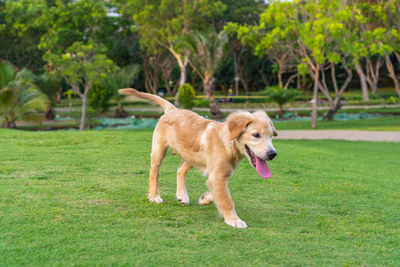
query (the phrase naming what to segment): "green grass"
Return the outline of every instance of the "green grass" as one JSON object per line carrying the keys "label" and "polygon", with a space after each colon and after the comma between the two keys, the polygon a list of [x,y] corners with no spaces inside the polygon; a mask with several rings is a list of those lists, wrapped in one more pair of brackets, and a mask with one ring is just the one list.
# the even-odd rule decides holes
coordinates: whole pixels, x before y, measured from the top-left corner
{"label": "green grass", "polygon": [[190,206],[180,206],[174,197],[176,169],[180,162],[177,156],[167,155],[161,171],[161,193],[166,203],[160,205],[148,203],[146,196],[152,131],[29,132],[0,130],[0,254],[1,266],[81,265],[86,266],[134,265],[141,266],[264,266],[268,265],[289,266],[396,266],[400,261],[400,171],[399,164],[400,144],[386,143],[332,141],[274,141],[279,156],[270,164],[272,176],[268,181],[260,178],[246,160],[240,164],[230,181],[230,189],[239,215],[250,227],[245,230],[234,229],[224,224],[214,205],[202,207],[197,204],[197,198],[206,191],[205,178],[197,171],[190,171],[187,184],[191,202]]}
{"label": "green grass", "polygon": [[[382,117],[371,119],[360,120],[338,121],[317,121],[317,129],[331,129],[354,130],[379,131],[400,131],[400,116],[392,116],[388,117]],[[311,121],[275,121],[274,124],[278,131],[281,130],[310,130]]]}

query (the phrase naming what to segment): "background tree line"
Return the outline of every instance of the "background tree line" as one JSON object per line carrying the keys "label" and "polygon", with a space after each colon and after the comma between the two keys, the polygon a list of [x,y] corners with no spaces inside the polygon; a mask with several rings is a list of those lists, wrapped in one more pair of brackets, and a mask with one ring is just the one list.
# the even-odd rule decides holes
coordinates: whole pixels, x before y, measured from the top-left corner
{"label": "background tree line", "polygon": [[[81,130],[85,128],[86,108],[88,95],[113,96],[117,88],[131,86],[150,93],[157,93],[161,89],[169,96],[175,96],[179,85],[191,82],[198,93],[202,93],[208,97],[212,114],[217,117],[221,115],[214,96],[215,90],[231,87],[237,96],[241,90],[246,95],[274,84],[286,89],[290,87],[305,91],[313,86],[314,100],[321,94],[329,101],[330,109],[326,116],[329,120],[340,107],[342,94],[350,86],[361,88],[363,99],[368,100],[370,93],[377,93],[379,83],[383,81],[382,77],[389,77],[400,97],[399,69],[400,57],[400,0],[379,1],[313,0],[287,2],[246,0],[114,0],[110,1],[26,0],[13,1],[3,0],[0,4],[0,59],[12,63],[16,70],[27,70],[38,77],[43,75],[39,88],[54,103],[68,90],[75,92],[82,100]],[[2,89],[12,90],[4,80]]]}

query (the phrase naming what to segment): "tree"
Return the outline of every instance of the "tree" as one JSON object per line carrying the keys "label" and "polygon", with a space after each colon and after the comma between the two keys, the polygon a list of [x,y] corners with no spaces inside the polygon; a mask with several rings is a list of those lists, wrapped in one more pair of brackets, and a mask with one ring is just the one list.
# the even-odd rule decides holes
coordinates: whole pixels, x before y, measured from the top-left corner
{"label": "tree", "polygon": [[98,79],[104,76],[115,68],[114,63],[106,57],[107,47],[101,42],[104,40],[103,36],[108,34],[113,27],[110,28],[110,20],[113,20],[107,14],[107,10],[104,1],[86,0],[88,1],[75,1],[67,2],[57,1],[56,5],[45,11],[40,20],[47,25],[48,30],[41,40],[40,48],[46,50],[44,58],[65,80],[71,88],[82,99],[82,107],[80,129],[82,132],[85,127],[86,116],[87,96],[89,91]]}
{"label": "tree", "polygon": [[43,53],[38,47],[42,36],[46,32],[46,28],[43,24],[39,23],[39,19],[43,11],[47,9],[48,6],[45,0],[21,0],[17,1],[1,1],[0,6],[0,41],[0,58],[11,62],[21,69],[24,68],[28,68],[34,71],[40,71],[43,67],[43,61],[42,57]]}
{"label": "tree", "polygon": [[124,88],[131,87],[134,79],[138,76],[140,69],[140,65],[134,64],[135,65],[130,65],[123,68],[118,68],[108,75],[103,79],[104,86],[108,87],[112,91],[114,92],[114,95],[117,100],[118,105],[114,113],[114,117],[126,117],[127,114],[123,107],[121,95],[118,93],[118,89]]}
{"label": "tree", "polygon": [[[228,23],[249,24],[255,24],[259,19],[259,15],[266,7],[265,1],[247,0],[221,0],[222,3],[226,5],[226,9],[222,12],[221,16],[215,19],[215,24],[217,31],[225,30],[223,29]],[[263,64],[254,64],[254,58],[252,58],[251,52],[249,47],[243,44],[234,37],[231,37],[229,41],[230,54],[233,62],[234,79],[233,79],[235,90],[235,94],[238,95],[239,89],[239,81],[242,85],[246,95],[249,95],[251,79],[252,81],[259,75],[253,75],[253,70],[260,65],[262,70],[265,65]],[[260,75],[264,82],[266,82],[265,72],[261,72]]]}
{"label": "tree", "polygon": [[68,48],[66,53],[62,54],[58,54],[47,52],[44,57],[62,76],[71,88],[82,100],[82,105],[80,129],[82,132],[85,128],[87,101],[87,97],[90,90],[98,79],[105,77],[107,73],[112,72],[115,67],[114,63],[105,56],[105,48],[92,42],[85,44],[81,42],[76,42]]}
{"label": "tree", "polygon": [[288,103],[294,100],[295,96],[296,96],[300,93],[296,90],[292,89],[285,89],[278,86],[268,87],[267,93],[266,91],[268,97],[279,105],[280,111],[280,115],[282,118],[284,114],[284,110],[283,108],[284,104]]}
{"label": "tree", "polygon": [[126,16],[131,16],[134,22],[134,29],[139,33],[141,46],[151,54],[157,53],[161,49],[166,49],[174,56],[180,69],[180,75],[179,84],[185,84],[187,76],[188,52],[184,49],[177,48],[177,40],[194,30],[199,30],[210,27],[209,19],[218,14],[226,8],[219,0],[204,0],[200,1],[196,0],[139,0],[135,1],[115,0],[122,14]]}
{"label": "tree", "polygon": [[[309,74],[315,83],[314,98],[320,90],[329,102],[329,109],[324,118],[331,119],[341,106],[341,97],[352,78],[352,74],[348,52],[351,48],[352,43],[348,36],[353,36],[349,29],[357,17],[354,10],[340,0],[330,1],[318,1],[308,0],[300,2],[273,2],[260,17],[259,26],[241,26],[237,31],[241,40],[249,42],[253,47],[256,54],[263,53],[271,47],[277,46],[285,52],[289,53],[291,58],[296,61],[300,74]],[[345,80],[339,87],[335,69],[338,65],[345,70]],[[332,85],[334,94],[332,94],[327,82],[325,72],[331,70]],[[316,107],[317,99],[314,99],[313,119],[316,119]],[[317,125],[315,120],[312,125]]]}
{"label": "tree", "polygon": [[174,83],[176,84],[172,86],[172,75],[176,65],[176,63],[173,57],[172,56],[165,53],[163,53],[160,58],[159,63],[159,67],[162,75],[165,88],[167,92],[168,96],[173,97],[177,92],[179,83]]}
{"label": "tree", "polygon": [[53,71],[46,71],[41,74],[36,76],[35,81],[35,83],[44,94],[48,97],[50,101],[50,105],[45,114],[46,119],[54,119],[55,117],[55,112],[53,108],[56,104],[58,94],[61,94],[62,87],[61,86],[61,76],[57,75],[57,73]]}
{"label": "tree", "polygon": [[191,51],[190,63],[192,67],[202,80],[204,93],[209,98],[211,115],[217,118],[221,118],[222,114],[214,98],[215,84],[215,80],[214,75],[224,54],[226,44],[228,43],[228,38],[225,32],[216,33],[213,29],[208,30],[210,31],[204,32],[195,31],[184,40],[181,45],[185,47]]}
{"label": "tree", "polygon": [[[391,47],[387,45],[385,39],[388,34],[388,30],[386,19],[387,13],[383,1],[368,1],[359,3],[355,1],[351,6],[354,11],[356,18],[353,25],[351,25],[351,36],[348,36],[352,43],[347,52],[351,54],[352,62],[360,78],[361,87],[363,100],[369,100],[369,96],[368,85],[372,93],[377,93],[377,89],[379,76],[379,71],[383,63],[382,59],[387,52],[391,52]],[[362,65],[366,66],[363,69]]]}
{"label": "tree", "polygon": [[2,127],[7,128],[16,128],[16,120],[35,120],[40,121],[44,119],[43,114],[49,103],[48,99],[38,88],[34,82],[36,77],[29,71],[24,69],[15,74],[13,66],[8,63],[0,63],[0,112],[2,119]]}
{"label": "tree", "polygon": [[386,16],[382,16],[383,21],[388,29],[385,36],[384,45],[388,48],[384,56],[385,60],[386,66],[389,72],[389,77],[393,80],[395,89],[400,99],[400,79],[396,71],[395,66],[392,61],[391,54],[393,54],[393,59],[400,64],[400,0],[390,0],[384,3],[383,9]]}

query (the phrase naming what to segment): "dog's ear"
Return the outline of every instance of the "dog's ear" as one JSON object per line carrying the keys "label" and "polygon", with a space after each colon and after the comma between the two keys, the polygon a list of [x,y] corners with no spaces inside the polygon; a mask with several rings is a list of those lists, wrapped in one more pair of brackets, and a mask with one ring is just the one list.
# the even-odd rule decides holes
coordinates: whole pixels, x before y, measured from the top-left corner
{"label": "dog's ear", "polygon": [[271,120],[270,122],[271,127],[272,129],[274,138],[276,136],[278,136],[278,134]]}
{"label": "dog's ear", "polygon": [[244,131],[249,124],[253,121],[253,119],[250,113],[235,113],[228,116],[227,121],[231,140],[238,138]]}

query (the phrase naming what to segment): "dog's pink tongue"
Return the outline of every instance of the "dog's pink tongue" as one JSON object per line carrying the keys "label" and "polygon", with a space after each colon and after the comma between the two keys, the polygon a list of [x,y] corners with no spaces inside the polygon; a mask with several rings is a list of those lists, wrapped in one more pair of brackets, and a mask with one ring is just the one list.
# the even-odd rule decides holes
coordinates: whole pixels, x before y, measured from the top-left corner
{"label": "dog's pink tongue", "polygon": [[270,177],[271,175],[271,173],[269,168],[266,162],[266,161],[259,159],[256,155],[256,170],[260,176],[261,176],[265,179]]}

